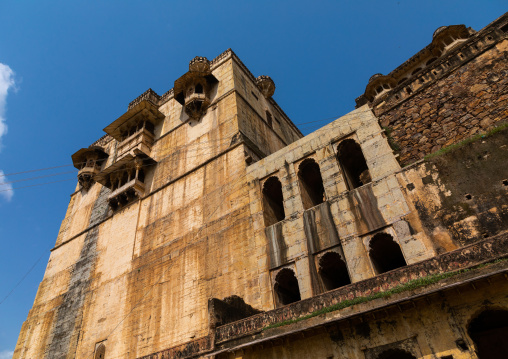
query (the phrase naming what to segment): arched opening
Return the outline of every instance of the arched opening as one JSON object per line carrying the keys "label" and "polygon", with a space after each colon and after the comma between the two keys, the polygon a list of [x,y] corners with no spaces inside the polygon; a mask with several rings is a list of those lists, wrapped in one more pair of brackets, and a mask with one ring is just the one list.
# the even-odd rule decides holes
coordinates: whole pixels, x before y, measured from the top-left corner
{"label": "arched opening", "polygon": [[508,310],[486,310],[472,320],[468,328],[468,333],[472,340],[474,341],[479,359],[508,358]]}
{"label": "arched opening", "polygon": [[294,272],[288,268],[284,268],[276,275],[274,289],[277,295],[278,301],[280,305],[286,305],[301,300],[298,282]]}
{"label": "arched opening", "polygon": [[411,75],[413,75],[417,73],[421,70],[423,69],[420,67],[418,68],[417,68],[413,71],[412,71]]}
{"label": "arched opening", "polygon": [[277,177],[273,176],[268,179],[264,184],[263,189],[263,198],[264,214],[265,226],[267,227],[280,221],[284,219],[285,217],[283,202],[282,186],[281,183]]}
{"label": "arched opening", "polygon": [[378,357],[378,359],[416,359],[416,357],[410,353],[404,350],[400,349],[390,349],[381,353]]}
{"label": "arched opening", "polygon": [[319,165],[311,158],[302,161],[299,167],[298,175],[304,209],[308,209],[324,202],[325,193]]}
{"label": "arched opening", "polygon": [[198,94],[202,94],[203,92],[203,86],[199,83],[195,86],[195,90],[194,92]]}
{"label": "arched opening", "polygon": [[100,344],[96,351],[94,359],[104,359],[105,357],[105,349],[106,349],[104,344]]}
{"label": "arched opening", "polygon": [[375,270],[377,274],[379,274],[402,267],[407,265],[399,245],[395,242],[390,234],[386,233],[378,233],[370,240],[369,247],[370,247],[369,254]]}
{"label": "arched opening", "polygon": [[343,140],[338,147],[338,160],[342,168],[348,188],[351,190],[370,182],[371,178],[367,165],[360,146],[355,140],[351,139]]}
{"label": "arched opening", "polygon": [[346,265],[339,254],[335,252],[327,252],[320,258],[319,263],[319,273],[323,283],[327,291],[335,289],[351,283]]}

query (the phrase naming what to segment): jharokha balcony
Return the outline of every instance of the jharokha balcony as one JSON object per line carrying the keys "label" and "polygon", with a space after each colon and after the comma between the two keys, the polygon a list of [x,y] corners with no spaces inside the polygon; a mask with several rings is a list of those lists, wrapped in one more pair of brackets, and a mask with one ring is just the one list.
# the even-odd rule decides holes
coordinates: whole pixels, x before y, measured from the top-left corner
{"label": "jharokha balcony", "polygon": [[151,151],[154,140],[154,131],[156,124],[165,116],[158,110],[158,106],[152,102],[148,96],[145,100],[144,96],[143,99],[129,108],[127,112],[105,128],[104,131],[118,141],[117,154],[117,162],[129,154],[133,156],[143,155],[151,158]]}
{"label": "jharokha balcony", "polygon": [[140,153],[150,156],[152,145],[154,141],[153,126],[151,129],[150,123],[144,121],[137,125],[141,128],[138,128],[133,134],[129,135],[121,142],[119,144],[117,148],[117,158],[120,159],[129,153],[133,154]]}
{"label": "jharokha balcony", "polygon": [[96,175],[96,181],[102,184],[111,190],[111,192],[108,197],[108,201],[110,206],[114,211],[125,206],[144,195],[145,191],[145,168],[153,163],[150,158],[139,156],[135,157],[129,153],[127,154],[110,166]]}
{"label": "jharokha balcony", "polygon": [[98,146],[92,146],[88,148],[83,148],[78,151],[72,155],[73,164],[75,168],[79,169],[78,176],[78,181],[82,189],[88,190],[94,182],[94,178],[100,171],[103,163],[108,156],[104,151],[102,147]]}

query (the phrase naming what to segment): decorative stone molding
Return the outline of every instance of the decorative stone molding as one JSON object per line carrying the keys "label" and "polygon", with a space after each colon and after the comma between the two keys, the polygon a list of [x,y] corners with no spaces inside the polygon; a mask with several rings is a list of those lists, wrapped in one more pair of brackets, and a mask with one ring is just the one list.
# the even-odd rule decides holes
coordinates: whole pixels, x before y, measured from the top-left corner
{"label": "decorative stone molding", "polygon": [[82,189],[88,190],[94,182],[94,176],[100,172],[101,167],[105,160],[108,156],[104,151],[102,147],[98,146],[91,146],[88,148],[83,148],[78,151],[71,156],[73,163],[74,167],[79,170],[78,175],[78,181]]}
{"label": "decorative stone molding", "polygon": [[274,82],[269,76],[265,75],[262,75],[256,78],[256,84],[259,89],[265,98],[269,98],[273,96],[275,90],[275,86]]}

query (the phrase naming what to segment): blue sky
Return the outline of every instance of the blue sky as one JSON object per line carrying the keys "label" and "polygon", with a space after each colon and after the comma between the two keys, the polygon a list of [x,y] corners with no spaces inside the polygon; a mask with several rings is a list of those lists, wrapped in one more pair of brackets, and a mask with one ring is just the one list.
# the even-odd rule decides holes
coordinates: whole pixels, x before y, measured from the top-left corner
{"label": "blue sky", "polygon": [[[174,81],[188,70],[188,63],[195,55],[213,58],[228,48],[232,48],[256,77],[265,74],[272,77],[277,87],[274,98],[296,124],[322,120],[300,126],[303,133],[307,134],[355,108],[354,99],[363,93],[369,77],[375,73],[388,73],[430,42],[434,30],[441,25],[465,24],[479,30],[507,10],[506,0],[475,1],[285,1],[20,1],[1,0],[0,5],[0,172],[0,189],[0,359],[10,358],[22,324],[31,307],[71,194],[76,184],[75,173],[59,173],[72,171],[71,154],[102,136],[102,129],[126,111],[128,103],[150,87],[161,95],[172,87]],[[44,171],[15,174],[19,172],[58,166],[67,166]],[[33,269],[8,297],[4,299],[35,263]],[[24,188],[20,187],[54,181],[60,182]]]}

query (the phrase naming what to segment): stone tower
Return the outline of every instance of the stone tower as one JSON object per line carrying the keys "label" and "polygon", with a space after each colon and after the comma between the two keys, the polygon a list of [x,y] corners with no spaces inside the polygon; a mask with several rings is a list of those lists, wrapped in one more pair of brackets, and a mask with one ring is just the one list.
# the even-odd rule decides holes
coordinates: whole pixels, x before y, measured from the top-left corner
{"label": "stone tower", "polygon": [[254,77],[230,49],[211,61],[198,56],[189,63],[189,71],[174,82],[173,89],[160,97],[150,89],[129,104],[128,111],[105,128],[106,136],[71,156],[79,178],[33,306],[21,331],[13,358],[175,359],[191,358],[242,359],[260,358],[449,359],[487,359],[508,357],[508,167],[508,17],[507,13],[477,32],[462,25],[441,27],[434,32],[431,43],[387,75],[373,75],[354,110],[304,138],[272,98],[276,86],[269,76]]}

